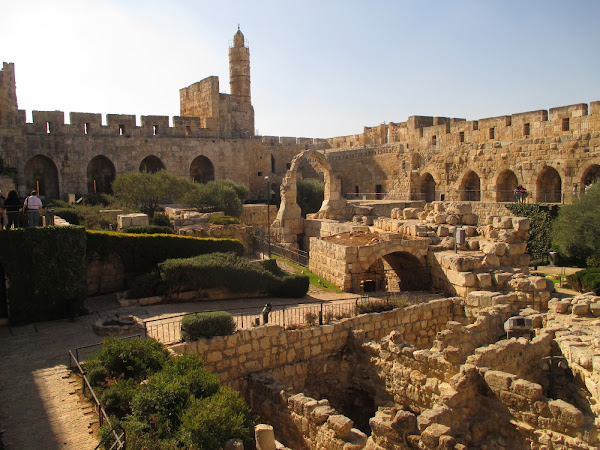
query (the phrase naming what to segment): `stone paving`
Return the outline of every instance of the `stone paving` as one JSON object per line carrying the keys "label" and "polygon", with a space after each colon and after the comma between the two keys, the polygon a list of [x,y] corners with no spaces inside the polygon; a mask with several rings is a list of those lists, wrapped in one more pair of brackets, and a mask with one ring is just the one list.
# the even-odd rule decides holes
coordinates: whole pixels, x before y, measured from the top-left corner
{"label": "stone paving", "polygon": [[[133,314],[144,320],[163,317],[179,313],[218,309],[249,308],[261,308],[267,302],[277,305],[290,303],[296,299],[264,298],[215,302],[187,303],[120,308],[110,295],[103,298],[90,299],[85,303],[90,315],[77,318],[74,322],[66,320],[48,322],[16,327],[0,326],[0,437],[5,450],[40,449],[94,449],[99,442],[91,433],[91,423],[97,423],[97,418],[88,404],[80,401],[75,389],[80,389],[78,378],[70,377],[68,350],[101,342],[101,338],[92,331],[92,324],[99,319],[116,313]],[[299,301],[307,303],[323,300],[330,300],[350,297],[347,293],[337,294],[311,290],[310,294]]]}

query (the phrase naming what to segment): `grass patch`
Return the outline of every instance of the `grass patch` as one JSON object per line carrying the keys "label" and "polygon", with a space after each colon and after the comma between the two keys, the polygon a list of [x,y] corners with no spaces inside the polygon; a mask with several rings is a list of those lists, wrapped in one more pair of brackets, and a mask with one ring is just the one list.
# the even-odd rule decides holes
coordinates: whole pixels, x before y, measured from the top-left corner
{"label": "grass patch", "polygon": [[[339,293],[343,293],[343,291],[333,284],[313,273],[308,270],[308,268],[299,265],[289,260],[282,257],[276,255],[272,255],[272,258],[278,261],[281,261],[295,268],[299,272],[304,271],[304,275],[309,277],[310,284],[320,289],[325,291]],[[321,284],[317,281],[320,279],[321,280]]]}

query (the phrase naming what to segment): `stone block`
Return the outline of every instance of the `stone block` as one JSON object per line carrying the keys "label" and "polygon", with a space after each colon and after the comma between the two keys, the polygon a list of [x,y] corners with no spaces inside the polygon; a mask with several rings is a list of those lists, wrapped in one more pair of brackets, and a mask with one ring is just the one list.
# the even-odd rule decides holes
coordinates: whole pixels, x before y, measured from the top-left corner
{"label": "stone block", "polygon": [[572,314],[580,316],[584,316],[588,314],[590,310],[589,305],[584,303],[582,304],[577,304],[573,305],[572,312]]}
{"label": "stone block", "polygon": [[327,423],[330,429],[332,429],[337,437],[342,437],[346,435],[353,428],[354,422],[346,416],[338,414],[333,414],[327,419]]}
{"label": "stone block", "polygon": [[117,223],[118,229],[121,229],[132,226],[148,226],[149,221],[148,215],[139,213],[134,214],[120,215],[117,216]]}
{"label": "stone block", "polygon": [[421,440],[426,446],[426,448],[438,448],[439,446],[440,437],[444,435],[448,435],[451,433],[451,429],[447,426],[438,423],[434,423],[426,428],[421,435]]}
{"label": "stone block", "polygon": [[568,427],[579,428],[583,425],[584,420],[584,416],[582,412],[574,406],[560,399],[558,400],[549,400],[548,405],[553,417],[561,424],[568,426]]}
{"label": "stone block", "polygon": [[276,450],[275,438],[273,428],[271,425],[264,424],[260,424],[255,427],[256,450]]}
{"label": "stone block", "polygon": [[477,225],[478,221],[478,216],[475,214],[469,213],[471,214],[466,214],[462,216],[462,224],[466,225],[473,226]]}
{"label": "stone block", "polygon": [[524,231],[529,230],[530,224],[529,220],[528,218],[518,217],[513,217],[512,220],[512,228],[518,231]]}
{"label": "stone block", "polygon": [[523,396],[533,400],[539,398],[543,397],[543,389],[541,385],[522,379],[517,379],[513,381],[510,387],[510,390],[515,393]]}
{"label": "stone block", "polygon": [[600,317],[600,303],[591,303],[589,306],[590,313],[595,317]]}
{"label": "stone block", "polygon": [[489,387],[493,390],[509,390],[512,383],[516,378],[516,376],[505,372],[498,371],[492,370],[488,370],[485,374],[484,378]]}
{"label": "stone block", "polygon": [[503,216],[501,217],[494,217],[493,219],[492,226],[496,229],[509,229],[513,227],[512,217],[510,216]]}
{"label": "stone block", "polygon": [[491,288],[492,284],[492,278],[491,274],[487,273],[481,273],[477,274],[478,283],[478,287],[481,288]]}

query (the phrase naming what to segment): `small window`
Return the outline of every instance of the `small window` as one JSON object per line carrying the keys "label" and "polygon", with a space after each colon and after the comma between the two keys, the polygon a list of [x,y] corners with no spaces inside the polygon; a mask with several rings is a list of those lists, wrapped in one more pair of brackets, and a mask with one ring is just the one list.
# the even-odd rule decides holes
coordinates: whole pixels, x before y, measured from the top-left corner
{"label": "small window", "polygon": [[459,134],[459,141],[460,143],[464,143],[464,131],[461,131]]}
{"label": "small window", "polygon": [[262,172],[260,170],[257,174],[257,176],[260,176],[258,177],[262,176]]}
{"label": "small window", "polygon": [[506,117],[506,121],[505,122],[506,126],[511,126],[512,124],[512,118],[510,117]]}
{"label": "small window", "polygon": [[46,133],[49,134],[52,132],[52,124],[51,122],[47,122],[46,125]]}
{"label": "small window", "polygon": [[153,125],[153,134],[155,137],[158,133],[158,125]]}
{"label": "small window", "polygon": [[355,193],[359,193],[360,191],[359,190],[359,186],[355,186]]}
{"label": "small window", "polygon": [[119,135],[122,136],[125,134],[125,126],[122,124],[120,124],[119,127]]}
{"label": "small window", "polygon": [[288,169],[289,170],[291,166],[291,163],[286,163],[286,169]]}
{"label": "small window", "polygon": [[569,131],[570,129],[570,127],[569,118],[563,118],[562,121],[562,131]]}
{"label": "small window", "polygon": [[185,129],[185,134],[186,136],[190,136],[191,134],[191,126],[186,126]]}
{"label": "small window", "polygon": [[89,134],[90,130],[90,123],[84,123],[84,134]]}
{"label": "small window", "polygon": [[437,137],[438,136],[434,135],[432,137],[432,144],[434,147],[437,143]]}
{"label": "small window", "polygon": [[406,147],[408,149],[409,149],[409,145],[407,142]]}
{"label": "small window", "polygon": [[403,160],[402,163],[402,169],[406,169],[406,161]]}
{"label": "small window", "polygon": [[473,131],[477,131],[478,129],[478,123],[479,122],[475,121],[473,123]]}
{"label": "small window", "polygon": [[419,137],[422,138],[423,136],[423,130],[421,127],[419,130]]}
{"label": "small window", "polygon": [[523,133],[525,136],[529,136],[530,134],[530,125],[529,123],[525,123],[524,126]]}
{"label": "small window", "polygon": [[489,129],[489,139],[495,139],[495,127],[494,129],[493,127]]}

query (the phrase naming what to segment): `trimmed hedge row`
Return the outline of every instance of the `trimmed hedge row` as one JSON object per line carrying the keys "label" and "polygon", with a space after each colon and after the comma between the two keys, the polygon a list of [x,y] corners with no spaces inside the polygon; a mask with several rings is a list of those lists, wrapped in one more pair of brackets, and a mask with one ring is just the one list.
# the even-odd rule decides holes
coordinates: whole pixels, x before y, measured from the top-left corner
{"label": "trimmed hedge row", "polygon": [[120,257],[125,269],[126,276],[130,278],[153,271],[159,263],[171,258],[186,258],[208,253],[219,252],[232,252],[240,256],[244,254],[244,246],[239,240],[231,239],[217,239],[192,237],[162,234],[155,234],[149,235],[87,230],[87,247],[86,254],[87,258],[100,257],[116,254]]}
{"label": "trimmed hedge row", "polygon": [[0,231],[0,260],[9,283],[6,295],[10,300],[9,310],[11,323],[27,323],[72,317],[82,311],[86,293],[85,255],[86,251],[86,233],[83,227],[69,226],[71,227],[49,227],[23,228]]}
{"label": "trimmed hedge row", "polygon": [[159,264],[162,279],[170,290],[196,290],[220,287],[226,287],[233,292],[263,292],[282,297],[303,297],[309,289],[309,278],[303,275],[275,274],[261,266],[254,264],[243,258],[230,253],[214,253],[185,259],[169,259]]}
{"label": "trimmed hedge row", "polygon": [[600,268],[587,268],[589,269],[582,270],[568,276],[567,281],[572,287],[574,289],[580,292],[588,292],[593,291],[597,293],[600,291]]}
{"label": "trimmed hedge row", "polygon": [[123,230],[125,233],[136,234],[174,234],[173,228],[168,226],[152,225],[146,226],[134,226],[128,227]]}

